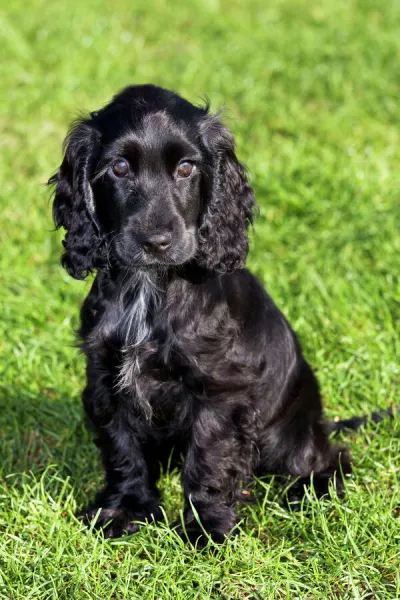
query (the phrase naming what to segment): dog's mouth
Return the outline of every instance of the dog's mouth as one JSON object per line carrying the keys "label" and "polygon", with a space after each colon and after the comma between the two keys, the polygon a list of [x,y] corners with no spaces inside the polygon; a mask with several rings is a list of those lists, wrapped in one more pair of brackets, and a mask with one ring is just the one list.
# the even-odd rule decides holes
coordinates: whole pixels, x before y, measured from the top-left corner
{"label": "dog's mouth", "polygon": [[142,250],[132,249],[131,252],[122,252],[119,250],[115,250],[114,254],[117,263],[124,265],[125,268],[132,269],[147,267],[155,267],[166,268],[176,266],[180,266],[190,261],[194,258],[196,252],[195,248],[189,252],[185,252],[179,247],[175,249],[171,249],[171,252],[159,254],[161,255],[147,253]]}
{"label": "dog's mouth", "polygon": [[117,240],[112,251],[115,259],[129,269],[147,267],[167,267],[180,266],[192,260],[196,255],[198,244],[194,235],[188,235],[186,239],[177,243],[172,243],[165,248],[153,247],[143,248],[143,246],[137,243],[125,244],[123,240]]}

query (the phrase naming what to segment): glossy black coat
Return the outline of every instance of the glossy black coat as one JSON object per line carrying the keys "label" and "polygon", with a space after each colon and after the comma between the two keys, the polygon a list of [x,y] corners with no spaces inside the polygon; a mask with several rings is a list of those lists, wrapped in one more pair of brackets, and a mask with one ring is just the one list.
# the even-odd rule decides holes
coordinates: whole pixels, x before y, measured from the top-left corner
{"label": "glossy black coat", "polygon": [[[87,383],[83,396],[85,410],[95,432],[106,474],[105,487],[84,514],[90,520],[101,507],[98,523],[110,537],[137,531],[137,521],[161,517],[157,480],[162,465],[171,458],[183,456],[182,481],[186,502],[184,527],[190,540],[202,538],[202,530],[192,511],[194,505],[204,527],[216,541],[222,541],[236,524],[235,503],[242,498],[241,490],[253,473],[275,473],[299,479],[294,492],[300,491],[312,474],[317,494],[325,494],[335,473],[339,493],[342,488],[341,474],[351,471],[346,451],[330,443],[324,426],[318,384],[289,325],[255,277],[243,267],[248,250],[247,229],[256,203],[244,169],[235,156],[232,134],[205,108],[195,107],[171,92],[152,86],[138,86],[125,89],[107,107],[74,125],[66,141],[64,162],[50,183],[55,184],[54,215],[57,226],[67,229],[63,264],[74,277],[81,278],[95,270],[94,284],[82,307],[80,336],[87,359]],[[167,249],[150,251],[144,240],[167,235],[171,242]],[[189,178],[179,178],[178,164],[188,160],[194,168]],[[127,176],[116,177],[114,164],[121,159],[129,165]]]}

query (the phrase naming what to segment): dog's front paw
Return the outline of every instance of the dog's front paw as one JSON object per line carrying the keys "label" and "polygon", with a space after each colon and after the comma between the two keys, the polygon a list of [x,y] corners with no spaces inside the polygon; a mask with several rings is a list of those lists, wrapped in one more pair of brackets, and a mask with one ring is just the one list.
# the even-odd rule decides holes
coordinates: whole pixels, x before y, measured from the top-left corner
{"label": "dog's front paw", "polygon": [[79,516],[89,527],[92,523],[96,529],[103,529],[105,537],[110,538],[120,537],[124,535],[130,535],[136,533],[143,522],[147,520],[152,520],[160,515],[139,513],[122,508],[98,508],[92,507],[83,511]]}
{"label": "dog's front paw", "polygon": [[195,520],[191,520],[182,524],[177,525],[176,531],[183,540],[188,541],[197,549],[202,549],[211,541],[217,544],[221,544],[224,543],[228,536],[235,534],[235,531],[227,529],[227,530],[211,527],[205,527],[201,525]]}
{"label": "dog's front paw", "polygon": [[88,526],[93,525],[95,528],[104,530],[104,536],[108,538],[120,537],[123,535],[129,535],[137,532],[139,528],[139,524],[135,521],[139,520],[132,512],[119,508],[97,508],[93,507],[82,512],[79,516]]}

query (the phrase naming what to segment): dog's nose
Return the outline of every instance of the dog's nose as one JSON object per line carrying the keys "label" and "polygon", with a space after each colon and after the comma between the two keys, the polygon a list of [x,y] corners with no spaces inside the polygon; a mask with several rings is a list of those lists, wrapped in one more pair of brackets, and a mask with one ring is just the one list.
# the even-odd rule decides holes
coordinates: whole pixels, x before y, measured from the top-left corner
{"label": "dog's nose", "polygon": [[142,240],[141,244],[146,253],[156,252],[160,253],[165,251],[171,246],[172,238],[172,234],[168,232],[145,236],[147,237]]}

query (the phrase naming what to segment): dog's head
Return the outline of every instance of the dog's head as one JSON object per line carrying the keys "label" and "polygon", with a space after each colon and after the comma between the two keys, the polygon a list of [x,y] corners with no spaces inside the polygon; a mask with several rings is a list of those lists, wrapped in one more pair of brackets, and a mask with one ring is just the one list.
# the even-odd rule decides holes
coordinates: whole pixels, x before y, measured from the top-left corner
{"label": "dog's head", "polygon": [[244,264],[248,248],[247,228],[255,205],[253,192],[246,179],[245,169],[235,156],[233,136],[223,124],[205,108],[196,107],[172,92],[150,85],[126,88],[101,110],[73,124],[64,144],[65,155],[59,170],[48,182],[55,185],[53,213],[56,226],[65,228],[63,264],[72,276],[81,279],[95,269],[104,268],[111,263],[130,269],[161,265],[167,267],[183,265],[193,260],[208,271],[219,273],[230,272]]}

